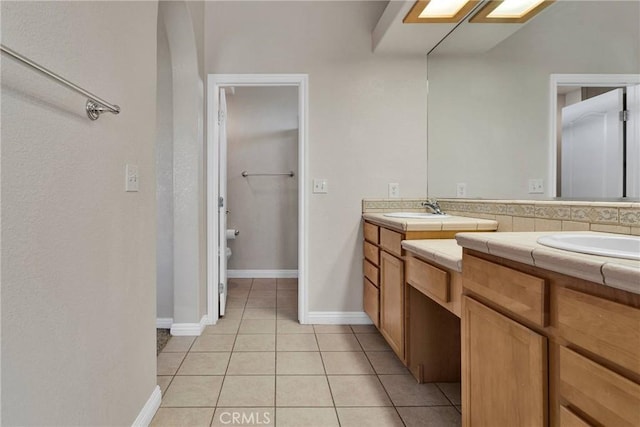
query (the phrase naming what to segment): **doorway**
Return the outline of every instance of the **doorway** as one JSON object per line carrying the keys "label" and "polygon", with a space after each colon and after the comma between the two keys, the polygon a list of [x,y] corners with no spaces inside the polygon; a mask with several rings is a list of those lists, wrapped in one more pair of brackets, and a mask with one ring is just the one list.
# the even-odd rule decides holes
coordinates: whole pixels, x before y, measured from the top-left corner
{"label": "doorway", "polygon": [[[298,321],[303,324],[307,322],[307,192],[305,188],[307,165],[308,75],[208,75],[208,98],[207,185],[207,219],[208,311],[209,323],[214,324],[225,311],[229,272],[233,278],[263,277],[275,275],[281,278],[297,278]],[[273,111],[256,111],[269,95],[276,101],[291,98],[298,103],[294,108],[296,126],[275,130],[270,136],[265,114],[278,114]],[[271,212],[270,224],[280,228],[279,238],[280,254],[277,261],[265,246],[265,239],[269,240],[269,232],[257,235],[256,216],[247,213],[259,211],[264,203],[274,206],[287,200],[295,202],[294,209],[281,206]],[[247,155],[246,151],[261,138],[269,143],[260,148],[268,150],[268,144],[286,151],[286,141],[295,143],[294,159],[285,159],[291,156],[291,150],[281,158],[268,158],[274,154],[257,150]],[[262,119],[261,134],[253,134],[242,127]],[[256,257],[256,250],[262,253],[262,262],[248,269],[247,258]],[[287,230],[282,215],[293,215],[295,221],[288,220],[289,225],[297,223],[297,230]],[[232,270],[227,270],[227,247],[231,247]],[[234,232],[227,233],[227,227],[238,228],[237,242],[227,242],[236,237]],[[233,118],[234,112],[243,114],[245,120],[239,127],[239,117]],[[287,161],[293,162],[294,167],[285,168]],[[234,194],[228,197],[228,183]],[[285,191],[278,195],[273,192],[278,189]],[[226,139],[230,131],[233,141]],[[236,259],[232,252],[236,245]],[[293,191],[295,197],[286,196]],[[239,203],[238,198],[246,199]]]}

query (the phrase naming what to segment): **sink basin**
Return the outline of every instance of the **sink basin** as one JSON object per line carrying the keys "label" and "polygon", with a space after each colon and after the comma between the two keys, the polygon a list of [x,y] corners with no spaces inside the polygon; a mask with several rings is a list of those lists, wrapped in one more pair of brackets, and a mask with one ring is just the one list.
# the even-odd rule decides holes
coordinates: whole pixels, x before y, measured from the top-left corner
{"label": "sink basin", "polygon": [[626,236],[579,234],[562,233],[544,236],[537,239],[537,242],[543,245],[559,249],[575,252],[634,260],[640,260],[640,237]]}
{"label": "sink basin", "polygon": [[393,212],[391,213],[386,213],[383,215],[387,217],[398,218],[402,218],[423,219],[439,219],[449,217],[449,215],[443,214],[426,213],[412,212]]}

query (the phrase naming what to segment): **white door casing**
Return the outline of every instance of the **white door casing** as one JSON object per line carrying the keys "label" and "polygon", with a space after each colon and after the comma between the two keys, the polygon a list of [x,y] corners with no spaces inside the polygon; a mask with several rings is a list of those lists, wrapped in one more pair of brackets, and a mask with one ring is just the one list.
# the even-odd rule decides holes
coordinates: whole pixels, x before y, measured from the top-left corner
{"label": "white door casing", "polygon": [[626,108],[628,112],[626,127],[626,170],[627,174],[626,197],[640,198],[640,85],[627,86],[627,103]]}
{"label": "white door casing", "polygon": [[226,231],[227,227],[227,182],[226,178],[227,174],[227,112],[226,93],[225,88],[220,88],[220,94],[218,118],[219,130],[219,161],[218,165],[219,169],[219,189],[218,220],[219,218],[218,233],[219,238],[218,247],[218,271],[219,317],[225,314],[227,291],[227,257],[226,253],[227,243]]}

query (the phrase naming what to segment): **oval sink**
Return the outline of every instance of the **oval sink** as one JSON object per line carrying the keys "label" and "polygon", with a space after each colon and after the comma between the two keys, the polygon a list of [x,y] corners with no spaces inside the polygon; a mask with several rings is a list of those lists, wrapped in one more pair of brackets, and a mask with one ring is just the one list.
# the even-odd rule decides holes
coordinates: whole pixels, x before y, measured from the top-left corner
{"label": "oval sink", "polygon": [[577,234],[563,233],[540,237],[536,241],[543,245],[555,248],[574,252],[604,256],[634,260],[640,260],[640,237],[626,236],[595,235],[589,234]]}
{"label": "oval sink", "polygon": [[449,217],[449,215],[443,214],[426,213],[412,212],[393,212],[389,213],[382,214],[387,217],[398,218],[403,218],[424,219],[439,219]]}

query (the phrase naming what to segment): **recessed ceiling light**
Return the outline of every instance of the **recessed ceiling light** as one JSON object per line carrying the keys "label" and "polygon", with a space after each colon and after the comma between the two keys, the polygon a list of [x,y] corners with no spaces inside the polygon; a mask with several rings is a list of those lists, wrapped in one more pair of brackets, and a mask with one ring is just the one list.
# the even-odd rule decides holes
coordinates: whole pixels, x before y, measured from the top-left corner
{"label": "recessed ceiling light", "polygon": [[463,17],[467,15],[480,0],[427,0],[425,1],[417,1],[404,19],[403,23],[458,23]]}
{"label": "recessed ceiling light", "polygon": [[542,10],[552,4],[554,0],[491,0],[486,4],[471,18],[469,22],[476,23],[523,23],[530,19]]}

